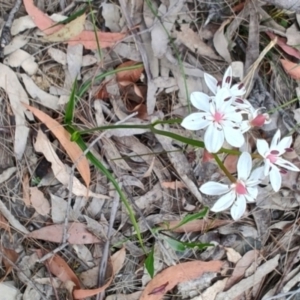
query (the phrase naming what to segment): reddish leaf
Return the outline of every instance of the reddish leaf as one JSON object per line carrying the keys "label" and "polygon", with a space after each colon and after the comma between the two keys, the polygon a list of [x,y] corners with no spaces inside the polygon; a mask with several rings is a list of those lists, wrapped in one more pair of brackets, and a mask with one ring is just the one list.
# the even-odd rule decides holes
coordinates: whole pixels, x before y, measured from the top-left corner
{"label": "reddish leaf", "polygon": [[282,59],[280,60],[285,71],[294,79],[299,80],[300,78],[300,65],[292,62],[288,60],[284,59]]}
{"label": "reddish leaf", "polygon": [[[56,32],[62,29],[65,25],[59,25],[52,27],[56,23],[50,19],[50,17],[38,9],[34,4],[33,0],[23,0],[26,11],[38,28],[48,35]],[[98,47],[94,31],[82,31],[79,35],[73,38],[67,42],[71,45],[81,44],[87,49],[97,49]],[[98,31],[97,34],[99,42],[101,48],[111,47],[117,42],[124,38],[125,34],[121,33],[117,33],[103,32]]]}
{"label": "reddish leaf", "polygon": [[[79,280],[73,271],[64,260],[59,255],[55,254],[50,258],[46,260],[48,264],[50,272],[61,280],[62,282],[71,281],[74,283],[76,288],[80,288],[80,282]],[[35,251],[40,259],[41,258],[46,254],[43,250],[39,249]]]}
{"label": "reddish leaf", "polygon": [[[137,82],[140,78],[143,71],[144,71],[144,67],[141,67],[133,70],[129,70],[118,72],[116,76],[117,76],[117,80],[118,82],[125,81],[125,82],[127,81],[133,83]],[[124,68],[131,66],[133,66],[138,63],[134,61],[127,61],[118,66],[117,69]]]}
{"label": "reddish leaf", "polygon": [[[68,236],[68,242],[71,244],[89,244],[100,243],[100,240],[91,233],[86,229],[86,225],[81,223],[77,223],[69,223]],[[57,225],[52,225],[44,227],[40,229],[31,232],[26,236],[29,238],[34,238],[48,241],[58,243],[62,241],[63,236],[64,224],[55,224]]]}
{"label": "reddish leaf", "polygon": [[300,59],[300,52],[296,49],[286,44],[287,39],[282,37],[277,36],[273,33],[268,31],[266,33],[272,40],[276,38],[274,37],[277,37],[277,43],[284,52],[299,59]]}
{"label": "reddish leaf", "polygon": [[[159,300],[163,298],[164,293],[172,289],[179,283],[195,279],[200,277],[206,272],[219,272],[223,264],[223,261],[211,261],[209,262],[197,261],[183,263],[173,266],[167,268],[158,274],[148,283],[143,292],[140,300]],[[153,294],[153,291],[157,291],[158,289],[162,292],[158,294]],[[162,283],[167,283],[162,291]]]}
{"label": "reddish leaf", "polygon": [[237,164],[239,157],[239,156],[231,154],[227,155],[227,156],[224,161],[224,165],[226,168],[230,173],[234,173],[237,172]]}
{"label": "reddish leaf", "polygon": [[165,293],[165,289],[166,287],[169,283],[170,282],[166,282],[166,283],[162,285],[159,287],[153,289],[148,295],[152,295],[163,294]]}

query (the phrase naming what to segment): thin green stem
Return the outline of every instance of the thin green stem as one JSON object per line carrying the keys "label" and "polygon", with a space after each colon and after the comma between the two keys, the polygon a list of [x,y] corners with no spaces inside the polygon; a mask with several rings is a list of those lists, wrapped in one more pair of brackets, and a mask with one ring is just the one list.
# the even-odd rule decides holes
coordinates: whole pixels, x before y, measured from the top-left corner
{"label": "thin green stem", "polygon": [[236,178],[231,174],[230,173],[222,162],[219,158],[217,154],[212,154],[219,167],[225,174],[230,180],[233,184],[234,183],[236,182]]}

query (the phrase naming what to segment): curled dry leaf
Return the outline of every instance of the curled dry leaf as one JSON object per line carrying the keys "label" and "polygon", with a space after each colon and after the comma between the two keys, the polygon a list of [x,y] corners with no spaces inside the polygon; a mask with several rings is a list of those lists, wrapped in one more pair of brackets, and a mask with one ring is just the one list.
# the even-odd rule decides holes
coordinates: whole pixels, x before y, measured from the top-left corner
{"label": "curled dry leaf", "polygon": [[[142,67],[135,69],[131,70],[127,70],[119,72],[116,74],[117,80],[118,82],[127,81],[133,83],[134,83],[141,79],[140,78],[144,69],[143,65]],[[117,67],[117,70],[123,68],[129,67],[138,64],[137,62],[133,61],[128,61],[121,64]]]}
{"label": "curled dry leaf", "polygon": [[[34,4],[33,0],[23,0],[24,5],[26,10],[28,14],[32,19],[36,26],[46,34],[49,35],[54,33],[62,29],[65,25],[57,25],[54,21],[50,19],[50,17],[37,8]],[[71,40],[67,41],[71,45],[81,44],[87,49],[94,50],[98,48],[98,46],[94,31],[89,31],[83,30],[82,32]],[[97,31],[97,35],[99,43],[101,48],[112,47],[117,42],[124,38],[125,34],[121,33],[117,33],[103,32]],[[57,26],[52,27],[56,24]]]}
{"label": "curled dry leaf", "polygon": [[29,110],[42,122],[47,126],[50,131],[54,134],[68,154],[71,159],[76,165],[76,167],[85,182],[86,186],[88,187],[90,183],[90,171],[89,164],[81,149],[76,143],[71,141],[71,137],[69,133],[65,130],[63,126],[46,114],[38,109],[34,107],[24,104],[25,107]]}
{"label": "curled dry leaf", "polygon": [[[68,242],[71,244],[89,244],[100,243],[100,240],[87,230],[87,226],[82,223],[73,222],[75,223],[69,223],[68,236]],[[26,237],[31,238],[39,239],[52,242],[59,243],[62,241],[63,236],[64,224],[57,224],[53,225],[47,226],[31,232]]]}
{"label": "curled dry leaf", "polygon": [[234,173],[237,172],[237,164],[239,157],[239,156],[231,154],[227,155],[224,161],[224,165],[226,168],[230,173]]}
{"label": "curled dry leaf", "polygon": [[286,59],[280,59],[282,65],[285,71],[294,79],[299,80],[300,78],[300,68],[299,64],[295,63],[292,62]]}
{"label": "curled dry leaf", "polygon": [[167,268],[158,274],[148,283],[143,292],[140,300],[156,300],[163,299],[163,295],[168,291],[172,289],[179,283],[195,279],[201,276],[206,272],[219,272],[223,264],[223,261],[211,261],[209,262],[197,261],[183,263],[173,266]]}
{"label": "curled dry leaf", "polygon": [[186,186],[183,182],[179,181],[175,181],[169,182],[165,181],[160,183],[163,188],[167,188],[175,190],[183,188],[186,188]]}

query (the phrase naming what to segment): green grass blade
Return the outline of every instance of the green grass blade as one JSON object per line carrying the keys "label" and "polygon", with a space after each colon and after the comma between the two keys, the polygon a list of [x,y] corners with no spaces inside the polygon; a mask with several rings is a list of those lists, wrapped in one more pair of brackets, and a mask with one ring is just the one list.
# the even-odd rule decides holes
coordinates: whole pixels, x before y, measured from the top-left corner
{"label": "green grass blade", "polygon": [[73,84],[71,92],[68,103],[66,108],[64,120],[65,124],[71,125],[70,124],[72,123],[74,116],[74,112],[76,99],[77,85],[77,80],[76,78]]}
{"label": "green grass blade", "polygon": [[155,277],[154,276],[154,246],[151,251],[148,255],[145,261],[145,267],[151,278]]}

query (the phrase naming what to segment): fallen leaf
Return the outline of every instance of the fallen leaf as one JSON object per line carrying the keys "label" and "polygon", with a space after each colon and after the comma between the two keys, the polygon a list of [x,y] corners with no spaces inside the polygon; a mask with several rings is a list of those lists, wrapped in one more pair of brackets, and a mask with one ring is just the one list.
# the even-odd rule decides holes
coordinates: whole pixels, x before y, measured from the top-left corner
{"label": "fallen leaf", "polygon": [[[3,247],[1,247],[1,251],[2,251],[4,255],[3,258],[3,262],[6,269],[5,277],[12,271],[14,266],[9,262],[15,263],[17,260],[19,256],[19,255],[15,250]],[[10,260],[8,260],[4,257],[6,257]]]}
{"label": "fallen leaf", "polygon": [[[68,242],[71,244],[89,244],[100,243],[101,241],[91,233],[87,230],[87,226],[82,223],[73,222],[68,224]],[[56,243],[61,243],[63,236],[64,224],[56,224],[54,225],[47,226],[31,232],[27,236],[28,238],[32,238],[39,239]]]}
{"label": "fallen leaf", "polygon": [[221,25],[219,29],[215,32],[213,40],[214,46],[219,55],[224,58],[225,61],[229,63],[232,61],[230,53],[228,49],[228,41],[226,37],[225,38],[224,30],[225,26],[230,23],[231,20],[230,19],[226,19]]}
{"label": "fallen leaf", "polygon": [[280,59],[280,60],[285,71],[294,79],[299,80],[300,78],[300,65],[296,63],[294,63],[286,59]]}
{"label": "fallen leaf", "polygon": [[11,28],[11,32],[12,36],[14,36],[23,31],[28,30],[26,29],[31,29],[35,27],[36,27],[35,23],[33,22],[31,17],[27,15],[25,16],[24,16],[14,20]]}
{"label": "fallen leaf", "polygon": [[165,180],[165,182],[161,182],[161,186],[164,188],[169,188],[175,190],[183,188],[186,188],[186,186],[183,182],[179,181],[166,182]]}
{"label": "fallen leaf", "polygon": [[296,49],[292,47],[287,45],[286,40],[285,38],[280,37],[276,35],[271,32],[267,31],[266,33],[273,41],[277,36],[277,45],[286,53],[299,59],[300,59],[300,52]]}
{"label": "fallen leaf", "polygon": [[65,130],[63,126],[43,112],[36,108],[25,104],[23,105],[29,110],[42,122],[47,126],[59,141],[73,162],[76,163],[76,167],[83,179],[87,187],[89,186],[90,182],[90,171],[89,164],[81,149],[75,142],[71,141],[71,137],[69,133]]}
{"label": "fallen leaf", "polygon": [[[80,288],[80,282],[79,280],[73,271],[64,260],[59,255],[55,254],[44,262],[48,264],[48,265],[50,272],[57,277],[63,282],[72,281],[75,285],[75,287]],[[40,259],[46,254],[47,254],[44,250],[40,249],[39,249],[35,251],[37,252],[36,253],[39,259]]]}
{"label": "fallen leaf", "polygon": [[[45,156],[46,160],[50,162],[53,173],[57,180],[61,182],[65,187],[69,188],[70,180],[70,174],[69,167],[63,164],[57,155],[46,135],[40,130],[38,132],[36,141],[34,145],[36,151],[41,153]],[[92,192],[88,189],[75,177],[73,177],[72,192],[73,193],[78,196],[87,197],[92,196],[97,198],[106,199],[110,199],[110,197],[101,194],[97,194]]]}
{"label": "fallen leaf", "polygon": [[[142,67],[137,68],[132,70],[128,70],[122,71],[117,73],[116,76],[118,82],[127,81],[131,83],[134,83],[141,79],[140,78],[144,69],[143,65]],[[138,64],[137,62],[133,61],[128,61],[119,65],[116,69],[117,70],[123,68],[129,67]]]}
{"label": "fallen leaf", "polygon": [[10,178],[17,170],[17,168],[15,167],[12,167],[8,168],[1,173],[0,176],[0,184],[4,182]]}
{"label": "fallen leaf", "polygon": [[32,205],[35,209],[37,213],[44,216],[49,214],[50,210],[50,205],[47,199],[45,198],[43,193],[36,187],[31,187],[30,190],[30,201]]}
{"label": "fallen leaf", "polygon": [[17,77],[15,72],[8,67],[0,63],[0,87],[4,89],[8,96],[10,103],[15,119],[14,153],[18,161],[22,158],[27,143],[27,139],[29,132],[27,125],[26,127],[27,122],[25,118],[25,114],[29,119],[29,120],[33,120],[33,117],[31,113],[26,113],[25,107],[22,107],[21,100],[29,105],[29,102],[27,94],[20,83]]}
{"label": "fallen leaf", "polygon": [[245,273],[245,272],[252,263],[254,261],[258,258],[258,256],[259,252],[256,250],[250,250],[237,262],[232,274],[228,279],[228,281],[226,283],[225,290],[227,290],[233,286],[236,283],[242,279]]}
{"label": "fallen leaf", "polygon": [[83,14],[77,18],[64,26],[59,30],[52,34],[44,37],[45,40],[51,42],[64,42],[69,40],[80,34],[83,31],[85,22],[86,16],[87,15]]}
{"label": "fallen leaf", "polygon": [[295,22],[293,25],[288,28],[287,27],[286,34],[287,40],[287,44],[299,48],[300,44],[300,33],[298,28],[299,28],[297,24]]}
{"label": "fallen leaf", "polygon": [[183,232],[181,233],[188,232],[205,232],[212,229],[231,223],[231,221],[229,220],[221,220],[217,219],[211,220],[206,220],[200,219],[202,220],[193,220],[173,230],[171,229],[177,226],[181,221],[182,220],[174,221],[167,221],[167,226],[165,223],[161,223],[160,226],[161,227],[166,229],[170,229],[174,232]]}
{"label": "fallen leaf", "polygon": [[30,190],[29,179],[29,175],[26,173],[23,178],[22,183],[22,185],[23,197],[22,197],[24,202],[27,207],[30,206]]}
{"label": "fallen leaf", "polygon": [[[44,13],[35,6],[33,0],[24,0],[23,2],[26,10],[28,14],[32,19],[38,28],[48,35],[52,34],[60,30],[65,26],[61,25],[57,25],[48,15]],[[84,30],[78,35],[74,37],[70,40],[68,42],[70,45],[83,44],[86,49],[94,50],[98,48],[98,44],[95,35],[95,31],[86,31]],[[97,37],[101,48],[112,47],[117,42],[124,38],[125,34],[121,33],[117,33],[103,32],[97,31]],[[57,26],[52,27],[56,24]]]}
{"label": "fallen leaf", "polygon": [[112,274],[111,276],[105,285],[96,289],[91,289],[87,290],[81,289],[75,289],[73,293],[74,298],[76,299],[80,299],[93,296],[101,292],[106,290],[110,285],[114,277],[119,271],[122,267],[124,263],[126,256],[126,252],[124,246],[123,248],[115,253],[111,256],[110,262],[112,269]]}
{"label": "fallen leaf", "polygon": [[[200,277],[206,272],[219,272],[223,264],[223,261],[212,261],[208,262],[198,261],[194,261],[190,262],[187,262],[172,266],[165,269],[154,277],[147,285],[144,290],[141,296],[140,300],[157,300],[162,299],[164,294],[168,291],[172,289],[179,283],[195,279]],[[153,294],[153,291],[157,291],[157,293]],[[156,290],[160,288],[159,292]],[[163,285],[163,290],[161,289]]]}
{"label": "fallen leaf", "polygon": [[36,100],[44,106],[54,110],[58,109],[58,104],[59,98],[57,97],[47,93],[38,87],[35,83],[28,75],[24,74],[20,74],[21,77],[27,91],[32,98]]}
{"label": "fallen leaf", "polygon": [[21,293],[18,289],[8,282],[0,282],[0,295],[5,295],[5,298],[8,299],[20,299],[20,297],[23,297]]}

